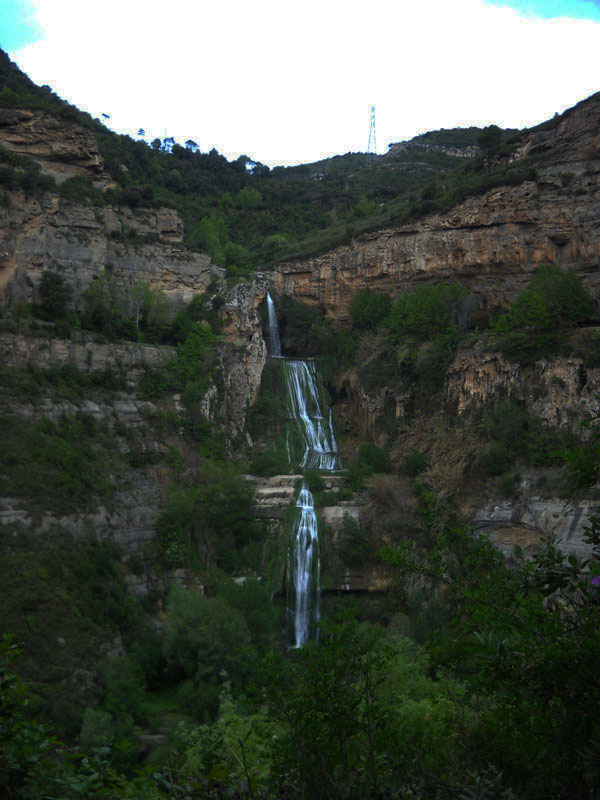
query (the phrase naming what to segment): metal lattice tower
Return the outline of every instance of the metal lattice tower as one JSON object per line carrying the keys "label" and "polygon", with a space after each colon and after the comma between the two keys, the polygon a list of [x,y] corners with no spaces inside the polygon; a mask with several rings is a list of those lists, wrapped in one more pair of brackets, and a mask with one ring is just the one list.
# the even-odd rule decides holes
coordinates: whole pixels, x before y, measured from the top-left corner
{"label": "metal lattice tower", "polygon": [[367,164],[371,163],[376,157],[376,136],[375,113],[375,105],[370,105],[370,112],[369,131],[366,162]]}

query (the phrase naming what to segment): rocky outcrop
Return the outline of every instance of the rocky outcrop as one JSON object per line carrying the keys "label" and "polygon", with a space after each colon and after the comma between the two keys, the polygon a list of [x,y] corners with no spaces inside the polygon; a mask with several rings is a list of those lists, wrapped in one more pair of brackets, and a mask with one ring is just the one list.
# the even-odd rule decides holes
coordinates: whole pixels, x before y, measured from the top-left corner
{"label": "rocky outcrop", "polygon": [[480,342],[474,347],[460,349],[448,369],[446,377],[446,399],[460,414],[478,409],[495,400],[501,395],[515,396],[524,402],[528,410],[535,414],[548,425],[570,430],[581,437],[587,433],[581,426],[587,414],[599,415],[600,411],[600,368],[587,368],[583,358],[573,357],[560,357],[553,359],[542,359],[532,364],[522,365],[508,361],[499,353],[490,349]]}
{"label": "rocky outcrop", "polygon": [[585,281],[593,293],[600,294],[600,214],[597,207],[600,194],[600,163],[596,145],[600,126],[600,95],[595,95],[562,116],[553,127],[531,132],[520,144],[519,155],[529,157],[538,171],[538,178],[515,186],[498,187],[479,197],[472,197],[446,213],[430,216],[415,223],[359,236],[325,254],[279,264],[270,277],[274,290],[311,304],[322,304],[331,319],[341,323],[347,321],[349,304],[356,290],[366,287],[388,292],[394,297],[424,282],[456,280],[470,288],[484,308],[506,305],[531,279],[536,269],[543,263],[555,263],[564,269],[573,268]]}
{"label": "rocky outcrop", "polygon": [[175,348],[133,343],[121,343],[99,344],[88,334],[74,332],[71,339],[65,339],[0,332],[0,362],[7,366],[18,367],[33,364],[43,369],[71,364],[83,373],[111,370],[118,372],[123,371],[127,380],[133,387],[144,374],[144,366],[159,367],[175,355]]}
{"label": "rocky outcrop", "polygon": [[597,513],[597,502],[588,500],[568,501],[559,498],[532,496],[525,494],[521,499],[515,500],[503,499],[495,501],[491,500],[476,510],[473,521],[477,532],[484,532],[489,534],[494,542],[506,555],[511,556],[515,547],[521,548],[525,554],[529,554],[538,547],[542,537],[555,536],[558,549],[569,554],[574,554],[582,558],[588,558],[591,554],[591,546],[584,541],[585,528],[589,526],[591,517]]}
{"label": "rocky outcrop", "polygon": [[600,125],[600,93],[596,93],[560,115],[528,131],[521,137],[514,154],[515,159],[526,157],[537,159],[541,163],[551,167],[561,166],[578,170],[587,163],[596,161],[600,155],[598,148]]}
{"label": "rocky outcrop", "polygon": [[48,512],[40,518],[24,509],[21,501],[13,498],[0,497],[0,526],[18,526],[27,527],[34,526],[39,535],[56,528],[64,530],[81,539],[91,533],[101,539],[110,539],[128,551],[142,548],[155,536],[155,520],[157,512],[164,502],[164,479],[151,470],[144,473],[136,473],[134,482],[125,489],[115,492],[110,506],[100,504],[94,512],[67,516],[55,516]]}
{"label": "rocky outcrop", "polygon": [[71,202],[49,193],[40,199],[14,192],[9,195],[9,206],[0,208],[0,304],[38,301],[37,286],[44,270],[58,271],[73,290],[76,309],[83,307],[83,292],[106,270],[123,289],[131,289],[137,282],[146,281],[153,288],[161,288],[176,306],[188,303],[195,294],[205,291],[211,280],[222,275],[224,271],[211,264],[209,256],[188,250],[182,243],[182,224],[176,212],[170,209],[146,209],[138,210],[92,205],[89,201]]}
{"label": "rocky outcrop", "polygon": [[476,146],[470,145],[463,147],[439,144],[429,144],[420,142],[413,140],[402,141],[389,144],[389,149],[386,155],[392,157],[403,154],[407,152],[414,153],[441,153],[456,158],[467,159],[476,157],[482,154],[482,150]]}
{"label": "rocky outcrop", "polygon": [[0,142],[5,149],[34,159],[41,167],[43,172],[51,176],[59,183],[77,175],[85,175],[104,187],[111,182],[92,132],[70,119],[30,110],[2,108],[0,112]]}
{"label": "rocky outcrop", "polygon": [[263,280],[258,280],[251,283],[242,283],[233,287],[225,296],[225,303],[219,312],[224,325],[224,341],[218,348],[221,379],[223,383],[219,406],[215,407],[214,418],[225,424],[229,441],[244,444],[250,444],[249,434],[245,430],[246,415],[248,410],[257,400],[259,395],[262,373],[266,360],[267,353],[259,317],[259,307],[266,292]]}

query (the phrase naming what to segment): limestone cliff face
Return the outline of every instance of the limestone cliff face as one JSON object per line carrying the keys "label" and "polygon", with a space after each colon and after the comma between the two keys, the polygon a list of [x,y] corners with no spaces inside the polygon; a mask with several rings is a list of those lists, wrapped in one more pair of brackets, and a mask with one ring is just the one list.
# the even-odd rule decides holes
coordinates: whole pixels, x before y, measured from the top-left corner
{"label": "limestone cliff face", "polygon": [[460,414],[478,409],[498,398],[501,394],[515,396],[524,401],[529,411],[535,414],[548,425],[570,430],[578,436],[584,436],[585,432],[580,425],[589,411],[597,415],[600,411],[600,368],[587,368],[582,358],[572,357],[562,357],[554,359],[543,359],[527,366],[509,362],[498,353],[488,349],[481,342],[473,348],[465,348],[458,351],[447,372],[445,385],[446,399]]}
{"label": "limestone cliff face", "polygon": [[[105,269],[125,288],[130,288],[138,281],[146,281],[154,288],[162,288],[176,305],[189,302],[195,294],[204,291],[213,278],[222,274],[222,270],[211,264],[209,256],[188,250],[182,245],[183,227],[177,213],[170,209],[143,209],[134,211],[127,208],[97,207],[88,202],[70,202],[48,192],[42,200],[14,192],[9,195],[9,206],[0,209],[0,303],[13,304],[22,301],[30,302],[38,299],[36,288],[45,270],[58,271],[73,289],[75,306],[82,308],[84,292]],[[151,243],[138,243],[122,240],[122,234],[144,237]]]}
{"label": "limestone cliff face", "polygon": [[595,161],[599,156],[600,93],[596,93],[554,119],[532,130],[523,136],[515,152],[515,158],[530,157],[538,158],[548,156],[548,163],[552,165],[562,164],[576,167],[583,162]]}
{"label": "limestone cliff face", "polygon": [[246,414],[250,406],[254,405],[259,395],[261,378],[267,355],[266,346],[263,338],[258,308],[265,295],[265,285],[261,279],[250,283],[243,283],[233,287],[226,295],[226,301],[219,314],[224,322],[224,336],[225,340],[219,349],[219,357],[221,377],[223,382],[222,401],[215,411],[215,417],[226,425],[229,440],[239,445],[250,443],[249,435],[245,430]]}
{"label": "limestone cliff face", "polygon": [[349,304],[356,290],[366,287],[387,291],[394,297],[425,282],[458,280],[480,298],[483,308],[506,305],[529,281],[537,268],[544,263],[555,263],[564,269],[572,268],[583,277],[592,292],[600,292],[600,215],[597,210],[600,193],[600,166],[597,143],[600,126],[600,95],[595,95],[564,115],[554,127],[529,134],[521,143],[519,154],[530,157],[538,172],[538,179],[515,186],[498,187],[479,197],[471,198],[444,214],[430,216],[415,223],[363,235],[323,255],[278,265],[271,276],[275,290],[308,303],[322,303],[329,317],[343,323],[347,318]]}
{"label": "limestone cliff face", "polygon": [[123,370],[131,387],[135,386],[144,373],[144,366],[158,367],[174,356],[175,348],[133,343],[121,343],[99,344],[88,334],[73,332],[69,340],[45,336],[34,336],[0,332],[0,362],[9,367],[21,367],[27,364],[33,364],[43,369],[71,364],[84,374],[95,370],[102,371],[109,369],[116,371]]}
{"label": "limestone cliff face", "polygon": [[0,142],[5,149],[32,158],[39,163],[44,173],[50,175],[59,183],[76,175],[85,175],[101,185],[108,185],[111,181],[93,135],[89,130],[71,120],[59,118],[43,112],[23,109],[0,109]]}

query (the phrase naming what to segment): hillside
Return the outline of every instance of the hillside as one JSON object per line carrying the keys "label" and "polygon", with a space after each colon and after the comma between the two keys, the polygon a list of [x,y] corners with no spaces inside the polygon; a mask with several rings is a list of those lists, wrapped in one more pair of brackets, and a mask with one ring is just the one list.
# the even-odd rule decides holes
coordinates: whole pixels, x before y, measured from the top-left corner
{"label": "hillside", "polygon": [[346,800],[369,798],[580,800],[597,794],[597,664],[600,657],[600,555],[597,511],[600,473],[600,335],[598,218],[600,94],[528,132],[504,132],[492,154],[472,153],[478,130],[432,131],[365,165],[362,154],[347,154],[304,166],[274,169],[162,142],[152,146],[121,137],[28,80],[0,53],[0,498],[1,619],[10,638],[0,643],[0,795],[21,800],[44,798]]}
{"label": "hillside", "polygon": [[[39,110],[79,125],[94,138],[105,167],[104,195],[107,202],[132,206],[166,206],[176,209],[183,218],[186,244],[209,254],[216,264],[228,268],[233,275],[243,274],[289,254],[327,248],[334,241],[344,240],[355,233],[384,224],[389,218],[408,213],[412,217],[421,215],[440,201],[438,193],[459,187],[463,194],[481,183],[478,177],[464,176],[464,156],[412,147],[400,155],[380,157],[367,166],[365,154],[348,154],[302,166],[269,168],[242,157],[231,163],[214,151],[201,154],[192,141],[185,147],[167,139],[154,141],[152,145],[113,133],[98,120],[68,104],[47,89],[34,84],[0,52],[0,108]],[[463,142],[464,130],[438,132],[447,141]],[[92,190],[81,185],[72,187],[82,198]],[[418,196],[427,185],[426,198]]]}

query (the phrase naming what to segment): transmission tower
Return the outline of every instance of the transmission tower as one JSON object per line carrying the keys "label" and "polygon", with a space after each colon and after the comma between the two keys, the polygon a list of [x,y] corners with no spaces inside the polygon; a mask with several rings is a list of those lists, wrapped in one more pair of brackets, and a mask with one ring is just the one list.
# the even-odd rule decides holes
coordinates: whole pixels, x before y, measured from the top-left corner
{"label": "transmission tower", "polygon": [[366,164],[372,163],[376,156],[376,136],[375,113],[375,105],[370,105],[369,124],[369,130],[367,151],[366,160]]}

